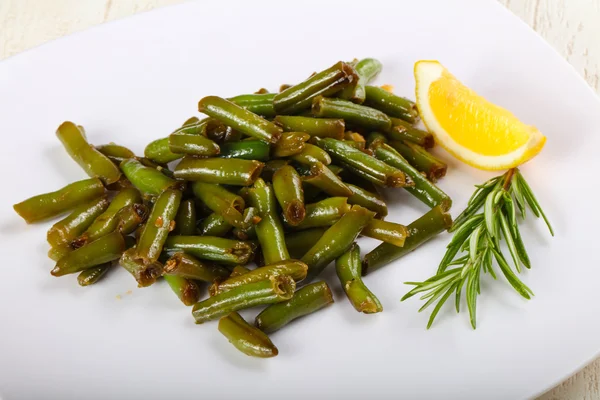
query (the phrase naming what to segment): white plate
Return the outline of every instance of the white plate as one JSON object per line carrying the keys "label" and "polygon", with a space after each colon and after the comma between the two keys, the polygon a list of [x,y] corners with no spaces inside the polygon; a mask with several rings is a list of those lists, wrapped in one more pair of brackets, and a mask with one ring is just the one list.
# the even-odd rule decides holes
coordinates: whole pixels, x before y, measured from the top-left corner
{"label": "white plate", "polygon": [[[3,250],[0,285],[0,394],[7,398],[233,398],[384,398],[509,399],[536,395],[567,377],[593,358],[600,348],[600,277],[597,232],[599,222],[597,181],[600,140],[600,103],[580,77],[546,43],[494,1],[321,1],[285,2],[228,0],[185,4],[105,25],[0,62],[0,123],[3,178],[0,211],[0,231]],[[381,315],[358,315],[337,289],[336,304],[272,335],[281,355],[271,360],[252,359],[237,352],[217,331],[214,323],[196,326],[189,312],[164,284],[140,290],[128,274],[120,269],[93,287],[79,288],[74,277],[51,278],[45,235],[48,224],[26,226],[12,210],[11,204],[38,193],[52,190],[85,176],[55,139],[54,130],[66,118],[85,126],[92,143],[118,142],[141,152],[145,143],[165,135],[196,111],[197,100],[208,94],[229,96],[297,81],[340,60],[373,55],[385,64],[378,82],[393,84],[398,94],[413,94],[412,64],[419,59],[439,59],[464,82],[489,99],[514,111],[519,118],[538,127],[549,137],[545,150],[523,170],[556,228],[557,236],[551,240],[541,221],[529,221],[524,229],[534,268],[521,276],[537,295],[531,302],[520,299],[504,282],[485,279],[478,305],[478,330],[470,329],[467,316],[445,308],[430,332],[425,330],[428,313],[418,314],[419,301],[398,302],[408,288],[401,282],[425,278],[435,271],[450,235],[442,235],[408,257],[365,278],[386,309]],[[462,209],[475,184],[491,176],[450,161],[450,174],[439,184],[455,199],[454,216]],[[408,223],[426,209],[400,190],[389,195],[395,204],[390,219]]]}

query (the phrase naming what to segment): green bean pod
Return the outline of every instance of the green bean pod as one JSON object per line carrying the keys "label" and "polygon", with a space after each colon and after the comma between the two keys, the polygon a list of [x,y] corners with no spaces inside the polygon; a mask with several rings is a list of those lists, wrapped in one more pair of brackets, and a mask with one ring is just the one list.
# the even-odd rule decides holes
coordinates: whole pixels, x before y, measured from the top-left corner
{"label": "green bean pod", "polygon": [[[265,166],[262,171],[261,178],[266,181],[272,181],[273,176],[276,171],[280,168],[289,164],[290,162],[289,160],[279,159],[274,159],[276,160],[271,160],[265,163]],[[310,145],[307,142],[306,146]]]}
{"label": "green bean pod", "polygon": [[191,306],[198,302],[200,298],[200,289],[197,283],[190,279],[179,276],[166,274],[162,276],[168,284],[172,290],[178,297],[182,302],[185,306]]}
{"label": "green bean pod", "polygon": [[228,223],[223,216],[213,212],[207,217],[202,221],[199,227],[199,231],[200,235],[205,236],[215,236],[219,237],[224,236],[234,227]]}
{"label": "green bean pod", "polygon": [[366,314],[377,313],[383,311],[383,307],[378,299],[366,286],[362,280],[362,269],[359,246],[355,242],[350,249],[339,257],[336,261],[336,272],[342,287],[348,299],[356,310]]}
{"label": "green bean pod", "polygon": [[47,254],[50,259],[54,261],[57,261],[63,257],[67,254],[74,250],[70,245],[60,245],[62,246],[55,247],[51,247]]}
{"label": "green bean pod", "polygon": [[325,228],[312,228],[294,232],[286,233],[285,238],[287,247],[291,258],[294,259],[299,259],[309,250],[314,246],[327,229]]}
{"label": "green bean pod", "polygon": [[313,115],[317,117],[336,118],[340,118],[345,120],[347,124],[371,130],[379,130],[386,131],[391,128],[392,123],[389,117],[384,113],[373,108],[350,102],[346,100],[322,97],[318,97],[313,100],[312,109]]}
{"label": "green bean pod", "polygon": [[366,97],[364,103],[364,104],[375,109],[379,110],[392,117],[399,118],[411,123],[415,122],[418,116],[418,112],[415,103],[408,99],[397,96],[390,92],[382,88],[374,86],[370,86],[366,85],[365,90]]}
{"label": "green bean pod", "polygon": [[291,157],[292,160],[303,165],[307,165],[310,166],[316,162],[320,162],[325,165],[329,165],[332,160],[328,153],[319,147],[313,145],[309,143],[306,143],[303,150],[299,153],[296,154]]}
{"label": "green bean pod", "polygon": [[208,236],[176,236],[169,236],[166,241],[164,246],[164,250],[170,253],[179,252],[184,252],[200,259],[210,260],[233,266],[238,265],[245,265],[250,261],[253,255],[253,247],[247,242]]}
{"label": "green bean pod", "polygon": [[275,117],[274,122],[281,127],[286,132],[305,132],[311,136],[328,137],[339,139],[343,139],[345,128],[345,123],[343,119],[316,118],[300,116],[295,116],[279,115]]}
{"label": "green bean pod", "polygon": [[396,260],[415,249],[441,232],[450,228],[452,221],[451,215],[445,213],[441,206],[436,206],[427,213],[407,226],[409,234],[402,248],[388,243],[382,243],[366,255],[363,262],[363,276]]}
{"label": "green bean pod", "polygon": [[258,161],[253,160],[235,159],[211,158],[203,158],[185,157],[177,166],[174,171],[176,179],[182,179],[207,183],[241,186],[247,186],[252,184],[260,175],[264,164]]}
{"label": "green bean pod", "polygon": [[211,210],[215,213],[223,217],[227,223],[235,227],[246,228],[243,218],[242,212],[245,205],[243,198],[232,193],[218,184],[214,184],[197,181],[192,184],[192,188],[195,195],[198,198]]}
{"label": "green bean pod", "polygon": [[104,264],[84,270],[80,272],[77,278],[78,284],[81,286],[88,286],[93,284],[97,282],[104,277],[113,264],[113,262],[109,262]]}
{"label": "green bean pod", "polygon": [[59,259],[51,273],[54,276],[61,276],[82,271],[86,269],[100,265],[118,259],[125,250],[126,246],[124,237],[119,232],[113,232],[68,253]]}
{"label": "green bean pod", "polygon": [[182,195],[181,191],[169,189],[160,194],[157,198],[139,239],[136,249],[137,256],[142,259],[145,263],[149,263],[157,261],[161,253],[164,244],[170,231],[174,230],[175,220],[180,203]]}
{"label": "green bean pod", "polygon": [[85,231],[101,213],[105,211],[109,204],[108,198],[103,196],[75,208],[68,216],[54,224],[47,233],[47,241],[51,246],[56,247],[70,243],[74,239]]}
{"label": "green bean pod", "polygon": [[274,172],[272,181],[274,194],[282,209],[284,218],[287,223],[293,226],[298,225],[305,218],[304,193],[301,178],[293,167],[287,165]]}
{"label": "green bean pod", "polygon": [[248,160],[268,161],[270,157],[270,146],[268,143],[261,140],[243,140],[243,141],[223,143],[220,147],[221,152],[219,157],[224,158],[236,158]]}
{"label": "green bean pod", "polygon": [[398,118],[391,118],[392,122],[392,128],[386,132],[391,140],[408,141],[426,148],[433,148],[435,144],[434,136],[430,133],[416,128],[410,123]]}
{"label": "green bean pod", "polygon": [[139,287],[147,287],[155,283],[158,278],[163,275],[163,269],[162,264],[156,261],[152,262],[145,262],[138,256],[135,248],[131,248],[123,253],[119,261],[120,265],[132,275],[136,280]]}
{"label": "green bean pod", "polygon": [[411,165],[420,172],[423,172],[430,181],[435,183],[439,179],[445,176],[447,171],[447,165],[442,161],[435,157],[422,147],[416,144],[409,142],[392,141],[388,144],[393,148]]}
{"label": "green bean pod", "polygon": [[348,197],[352,195],[352,191],[343,183],[341,179],[334,174],[328,167],[318,161],[310,167],[310,175],[303,178],[303,182],[304,182],[317,187],[326,193],[331,196]]}
{"label": "green bean pod", "polygon": [[220,152],[220,146],[212,140],[201,135],[195,134],[173,133],[168,138],[169,147],[170,151],[176,154],[185,154],[199,156],[206,156],[208,157],[218,155]]}
{"label": "green bean pod", "polygon": [[444,211],[448,211],[451,207],[452,201],[448,195],[426,178],[405,159],[393,148],[386,144],[373,145],[374,152],[376,157],[384,162],[401,170],[414,182],[414,186],[403,188],[431,208],[440,205]]}
{"label": "green bean pod", "polygon": [[372,148],[372,147],[383,143],[387,143],[388,139],[386,135],[382,133],[378,132],[370,132],[366,139],[366,144],[367,148]]}
{"label": "green bean pod", "polygon": [[320,281],[305,286],[297,291],[290,300],[271,305],[264,309],[255,319],[255,325],[262,331],[266,333],[277,331],[292,321],[303,316],[313,313],[335,302],[330,289],[326,282]]}
{"label": "green bean pod", "polygon": [[203,262],[188,254],[181,252],[176,252],[164,263],[164,272],[167,274],[181,277],[196,280],[212,283],[217,280],[222,280],[227,279],[230,275],[229,270],[217,264],[211,264]]}
{"label": "green bean pod", "polygon": [[355,81],[358,77],[352,66],[343,62],[339,62],[331,67],[312,76],[303,82],[293,86],[275,95],[272,103],[277,114],[295,114],[310,107],[314,98],[318,96],[326,96],[334,94]]}
{"label": "green bean pod", "polygon": [[291,277],[284,275],[276,275],[262,281],[245,284],[211,297],[194,305],[192,313],[198,325],[207,321],[217,319],[232,312],[264,304],[269,304],[289,300],[293,296],[296,286],[295,282]]}
{"label": "green bean pod", "polygon": [[245,274],[251,271],[251,270],[243,266],[237,266],[233,268],[230,275],[229,274],[229,278],[232,278],[240,276]]}
{"label": "green bean pod", "polygon": [[306,215],[302,222],[295,226],[296,229],[301,230],[318,227],[328,227],[334,224],[346,213],[350,211],[351,207],[348,203],[348,198],[344,197],[330,197],[315,203],[307,204],[306,207]]}
{"label": "green bean pod", "polygon": [[120,167],[123,172],[133,185],[144,194],[153,196],[157,196],[168,189],[181,184],[167,176],[157,169],[143,165],[138,159],[128,159],[121,162]]}
{"label": "green bean pod", "polygon": [[273,100],[275,96],[275,93],[262,93],[258,94],[245,94],[236,96],[228,99],[230,101],[244,108],[253,113],[266,117],[274,117],[276,114],[273,104]]}
{"label": "green bean pod", "polygon": [[359,205],[368,209],[376,213],[376,218],[383,218],[388,215],[387,205],[378,193],[369,191],[358,186],[346,183],[346,186],[352,191],[352,195],[348,197],[348,203],[352,205]]}
{"label": "green bean pod", "polygon": [[25,200],[17,204],[13,205],[14,210],[28,223],[32,223],[56,216],[103,195],[105,191],[103,184],[98,178],[91,178],[72,183],[56,191],[38,195]]}
{"label": "green bean pod", "polygon": [[[159,164],[165,164],[179,159],[183,157],[183,154],[178,154],[171,151],[169,141],[169,137],[165,137],[153,141],[147,145],[144,151],[145,157]],[[188,135],[193,134],[206,136],[206,130],[208,122],[208,119],[200,121],[197,117],[193,117],[184,122],[183,126],[175,131]]]}
{"label": "green bean pod", "polygon": [[396,223],[377,219],[373,219],[363,229],[361,233],[364,236],[379,240],[383,242],[392,244],[399,247],[403,247],[406,239],[408,236],[408,230],[406,226]]}
{"label": "green bean pod", "polygon": [[355,85],[348,86],[338,94],[338,97],[351,101],[355,103],[362,104],[366,97],[365,90],[365,86],[381,72],[382,68],[382,64],[378,60],[371,58],[367,58],[359,61],[354,64],[354,67],[358,77]]}
{"label": "green bean pod", "polygon": [[69,121],[66,121],[58,127],[56,134],[59,139],[72,159],[77,162],[86,173],[91,177],[97,177],[101,179],[103,183],[110,184],[119,180],[121,173],[116,165],[107,157],[87,142],[83,128]]}
{"label": "green bean pod", "polygon": [[181,235],[192,235],[196,234],[196,210],[194,201],[190,199],[181,201],[177,214],[175,218],[175,228],[173,231],[173,233]]}
{"label": "green bean pod", "polygon": [[308,265],[308,272],[307,281],[311,280],[322,272],[326,266],[349,249],[365,226],[372,220],[375,214],[369,210],[354,204],[349,212],[345,214],[333,225],[328,229],[314,246],[303,256],[301,260]]}
{"label": "green bean pod", "polygon": [[232,102],[216,96],[210,96],[202,98],[198,105],[198,110],[220,121],[238,131],[250,136],[273,143],[277,142],[282,132],[281,128],[261,117],[243,108]]}
{"label": "green bean pod", "polygon": [[280,139],[273,147],[272,155],[277,158],[293,156],[294,155],[302,152],[305,146],[305,142],[310,139],[310,135],[302,132],[286,132],[282,134]]}
{"label": "green bean pod", "polygon": [[243,353],[249,356],[263,358],[273,357],[278,355],[278,350],[266,334],[257,328],[249,324],[236,312],[232,312],[219,320],[218,329],[235,347]]}
{"label": "green bean pod", "polygon": [[111,142],[111,143],[104,145],[95,146],[95,149],[110,159],[114,163],[118,166],[123,160],[130,158],[135,158],[135,153],[129,149],[125,147]]}

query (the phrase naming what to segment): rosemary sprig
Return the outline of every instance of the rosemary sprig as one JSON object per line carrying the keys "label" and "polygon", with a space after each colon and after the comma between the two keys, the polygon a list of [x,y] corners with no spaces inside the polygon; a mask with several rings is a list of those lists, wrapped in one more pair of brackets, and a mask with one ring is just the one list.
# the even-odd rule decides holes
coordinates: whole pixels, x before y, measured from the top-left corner
{"label": "rosemary sprig", "polygon": [[[472,328],[476,329],[476,305],[477,297],[480,293],[480,281],[482,272],[489,275],[496,281],[495,263],[515,291],[528,300],[534,294],[517,276],[523,266],[529,269],[531,264],[519,230],[517,212],[524,220],[527,206],[535,216],[543,218],[552,236],[554,232],[539,203],[518,168],[509,170],[504,174],[479,185],[470,199],[466,208],[456,219],[450,230],[454,235],[438,268],[436,275],[422,282],[405,282],[415,287],[402,298],[402,301],[422,292],[421,300],[426,300],[419,313],[437,301],[426,327],[429,329],[441,308],[451,295],[455,294],[455,309],[459,312],[462,293],[464,288]],[[510,265],[500,246],[502,238],[506,243],[514,269]]]}

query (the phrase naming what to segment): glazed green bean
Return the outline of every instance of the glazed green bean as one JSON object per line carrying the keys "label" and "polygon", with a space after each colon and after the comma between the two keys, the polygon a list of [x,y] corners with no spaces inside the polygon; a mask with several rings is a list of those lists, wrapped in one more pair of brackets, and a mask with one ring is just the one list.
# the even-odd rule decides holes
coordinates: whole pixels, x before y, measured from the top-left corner
{"label": "glazed green bean", "polygon": [[326,98],[321,96],[314,99],[312,106],[312,112],[316,117],[339,118],[344,119],[347,124],[360,127],[371,130],[381,130],[386,131],[390,129],[392,124],[390,118],[384,113],[378,110],[342,99]]}
{"label": "glazed green bean", "polygon": [[245,265],[250,261],[253,255],[253,250],[251,245],[247,242],[209,236],[169,236],[166,241],[164,246],[164,250],[170,253],[177,252],[184,252],[197,258],[202,259],[215,261],[227,265],[235,266],[236,265]]}
{"label": "glazed green bean", "polygon": [[286,301],[271,305],[264,309],[255,319],[255,325],[262,331],[268,333],[276,331],[296,319],[317,311],[335,302],[330,289],[326,282],[320,281],[305,286],[297,291],[291,299]]}
{"label": "glazed green bean", "polygon": [[169,147],[170,151],[176,154],[185,154],[199,156],[214,156],[220,154],[220,147],[212,140],[204,136],[195,134],[176,133],[171,134],[168,138]]}
{"label": "glazed green bean", "polygon": [[285,238],[286,243],[291,259],[300,259],[310,248],[314,246],[326,230],[326,228],[312,228],[290,233],[286,233]]}
{"label": "glazed green bean", "polygon": [[426,174],[427,178],[434,183],[445,175],[447,171],[447,165],[442,161],[435,157],[422,147],[416,144],[410,142],[392,141],[388,144],[393,148],[417,170]]}
{"label": "glazed green bean", "polygon": [[236,348],[246,355],[255,357],[264,358],[274,357],[278,355],[278,350],[266,334],[257,328],[249,324],[236,312],[233,312],[219,320],[218,329]]}
{"label": "glazed green bean", "polygon": [[243,186],[251,185],[260,175],[264,164],[258,161],[241,159],[203,158],[197,158],[186,156],[176,167],[174,173],[176,178],[207,183]]}
{"label": "glazed green bean", "polygon": [[302,180],[294,168],[288,165],[286,165],[277,170],[273,175],[272,181],[274,194],[282,209],[284,218],[287,223],[293,226],[297,225],[302,222],[306,213],[304,203],[304,192],[302,186]]}
{"label": "glazed green bean", "polygon": [[83,128],[69,121],[66,121],[58,127],[56,134],[59,139],[72,159],[77,162],[86,173],[91,177],[97,177],[101,179],[103,183],[110,184],[119,180],[121,173],[118,168],[110,159],[87,142]]}
{"label": "glazed green bean", "polygon": [[381,244],[366,255],[363,262],[363,276],[396,260],[412,251],[441,232],[448,229],[452,223],[452,218],[440,206],[436,206],[427,213],[407,226],[409,235],[405,242],[403,247],[398,247],[388,243]]}
{"label": "glazed green bean", "polygon": [[[275,160],[271,160],[265,163],[265,166],[262,171],[261,178],[266,181],[271,181],[274,174],[278,169],[290,163],[290,160],[276,159]],[[307,142],[306,146],[310,146]]]}
{"label": "glazed green bean", "polygon": [[242,141],[224,143],[220,145],[221,152],[219,156],[223,158],[236,158],[249,160],[268,161],[270,156],[270,146],[268,143],[261,140],[246,140]]}
{"label": "glazed green bean", "polygon": [[139,287],[147,287],[153,284],[163,273],[162,263],[156,262],[145,262],[140,258],[138,257],[136,249],[132,248],[123,253],[119,261],[120,265],[132,275],[136,280]]}
{"label": "glazed green bean", "polygon": [[366,208],[376,213],[376,218],[382,218],[387,216],[388,212],[386,203],[383,200],[380,195],[375,192],[371,192],[358,186],[346,183],[346,186],[352,191],[352,195],[348,197],[348,203],[352,205],[356,204]]}
{"label": "glazed green bean", "polygon": [[274,93],[263,93],[259,94],[245,94],[236,96],[228,99],[230,101],[244,108],[253,113],[266,117],[272,117],[276,115],[273,105],[273,100],[276,94]]}
{"label": "glazed green bean", "polygon": [[235,311],[260,305],[280,302],[291,299],[296,287],[295,281],[291,277],[284,275],[278,275],[276,276],[271,276],[266,280],[245,284],[211,297],[194,305],[192,312],[197,324],[216,319]]}
{"label": "glazed green bean", "polygon": [[398,118],[391,118],[392,122],[392,128],[386,132],[390,139],[393,140],[408,141],[419,145],[425,148],[430,148],[434,147],[435,141],[433,136],[431,133],[416,128],[410,123]]}
{"label": "glazed green bean", "polygon": [[[145,157],[159,164],[165,164],[174,161],[183,157],[183,154],[177,154],[171,151],[169,143],[169,137],[165,137],[153,141],[147,145],[144,151]],[[188,135],[194,134],[195,135],[202,135],[206,136],[206,131],[208,123],[208,119],[200,121],[197,117],[193,117],[184,122],[183,126],[173,133],[180,133]]]}
{"label": "glazed green bean", "polygon": [[338,139],[342,139],[344,135],[345,123],[343,119],[313,118],[312,117],[279,115],[275,117],[274,121],[277,125],[281,126],[284,132],[305,132],[311,136],[328,137]]}
{"label": "glazed green bean", "polygon": [[190,199],[181,201],[175,220],[175,228],[173,232],[180,235],[194,235],[196,232],[196,210],[194,201]]}
{"label": "glazed green bean", "polygon": [[378,132],[371,132],[367,137],[366,142],[366,146],[369,148],[376,145],[383,143],[387,143],[388,141],[387,136],[382,133]]}
{"label": "glazed green bean", "polygon": [[124,237],[119,232],[113,232],[85,245],[78,249],[71,251],[59,259],[51,273],[54,276],[61,276],[82,271],[89,268],[93,267],[118,259],[125,250],[126,245]]}
{"label": "glazed green bean", "polygon": [[365,142],[359,142],[351,140],[342,140],[342,142],[358,150],[362,150],[361,151],[365,150]]}
{"label": "glazed green bean", "polygon": [[73,250],[73,248],[69,245],[60,245],[62,246],[55,247],[51,247],[49,251],[48,252],[48,256],[51,260],[56,261],[57,261]]}
{"label": "glazed green bean", "polygon": [[275,95],[272,103],[277,114],[295,114],[310,107],[314,98],[321,95],[326,96],[334,94],[355,81],[358,77],[352,66],[343,62],[339,62],[329,68],[312,76],[303,82],[293,86]]}
{"label": "glazed green bean", "polygon": [[228,223],[223,216],[213,212],[207,217],[203,220],[199,227],[199,231],[200,235],[205,236],[224,236],[234,227]]}
{"label": "glazed green bean", "polygon": [[333,225],[328,229],[314,246],[303,256],[301,260],[308,265],[308,269],[307,282],[319,275],[327,265],[349,249],[365,226],[372,220],[375,214],[371,211],[358,205],[354,205],[349,212],[345,214]]}
{"label": "glazed green bean", "polygon": [[383,112],[391,117],[399,118],[412,123],[416,121],[418,114],[415,103],[408,99],[397,96],[390,92],[382,88],[374,86],[367,86],[365,88],[366,97],[364,103],[366,105],[374,108]]}
{"label": "glazed green bean", "polygon": [[129,149],[111,142],[111,143],[105,145],[95,146],[98,151],[110,159],[114,163],[118,166],[124,159],[133,158],[135,157],[135,154]]}
{"label": "glazed green bean", "polygon": [[361,232],[362,235],[376,239],[399,247],[403,247],[406,239],[408,236],[408,230],[406,226],[392,222],[377,219],[373,219],[365,226]]}
{"label": "glazed green bean", "polygon": [[249,207],[244,210],[243,217],[244,223],[248,228],[234,228],[232,233],[236,237],[241,240],[247,240],[250,238],[256,238],[256,234],[255,225],[259,223],[261,219],[259,215],[258,210],[254,207]]}
{"label": "glazed green bean", "polygon": [[301,152],[296,154],[291,157],[292,160],[303,165],[307,165],[309,166],[317,162],[321,162],[325,165],[329,165],[331,162],[331,158],[328,153],[319,147],[313,145],[309,143],[306,143],[303,150]]}
{"label": "glazed green bean", "polygon": [[106,210],[109,205],[109,201],[107,197],[103,196],[75,208],[68,216],[54,224],[47,233],[47,241],[51,246],[56,247],[67,244],[80,235],[93,223],[96,218]]}
{"label": "glazed green bean", "polygon": [[178,297],[182,302],[185,306],[191,306],[198,302],[200,298],[200,289],[197,283],[190,279],[179,276],[166,274],[162,276],[168,284],[172,290]]}
{"label": "glazed green bean", "polygon": [[305,146],[305,142],[310,139],[310,135],[302,132],[284,132],[279,141],[274,145],[272,153],[273,157],[288,157],[300,153],[304,150]]}
{"label": "glazed green bean", "polygon": [[78,284],[81,286],[87,286],[91,285],[95,283],[104,277],[113,264],[113,262],[109,262],[104,264],[84,270],[80,272],[77,278]]}
{"label": "glazed green bean", "polygon": [[245,203],[243,198],[232,193],[218,184],[214,184],[197,181],[192,184],[192,188],[195,196],[201,200],[207,207],[215,213],[222,216],[227,223],[235,227],[244,228],[246,227],[243,220],[243,216],[240,212],[244,210]]}
{"label": "glazed green bean", "polygon": [[164,263],[164,272],[170,275],[212,283],[217,280],[224,280],[230,276],[229,270],[217,264],[212,264],[203,262],[188,254],[181,252],[176,252]]}
{"label": "glazed green bean", "polygon": [[352,195],[352,191],[328,168],[324,164],[317,162],[311,166],[310,175],[303,178],[303,182],[304,182],[317,187],[326,193],[331,196],[348,197]]}
{"label": "glazed green bean", "polygon": [[251,271],[251,270],[243,266],[237,266],[233,268],[229,277],[230,278],[232,278],[240,276],[245,274]]}
{"label": "glazed green bean", "polygon": [[348,198],[344,197],[330,197],[315,203],[307,204],[306,207],[306,215],[302,222],[295,226],[296,229],[305,229],[317,227],[329,227],[335,223],[346,213],[352,208],[348,203]]}
{"label": "glazed green bean", "polygon": [[216,96],[209,96],[203,98],[198,105],[198,110],[208,115],[221,121],[236,130],[250,136],[273,143],[278,141],[282,132],[281,128],[259,116],[243,108],[232,102]]}
{"label": "glazed green bean", "polygon": [[157,198],[139,239],[136,249],[137,257],[141,258],[145,263],[150,263],[158,260],[164,244],[169,232],[173,230],[175,223],[175,219],[180,203],[182,195],[181,191],[169,189],[160,194]]}
{"label": "glazed green bean", "polygon": [[362,266],[360,256],[360,248],[355,242],[350,249],[336,259],[336,272],[346,296],[357,311],[367,314],[376,313],[383,311],[383,307],[377,298],[365,285],[362,280]]}
{"label": "glazed green bean", "polygon": [[364,101],[366,96],[365,91],[365,86],[381,72],[382,68],[382,64],[378,60],[371,58],[367,58],[359,61],[353,65],[358,76],[357,84],[346,87],[338,96],[343,99],[350,100],[355,103],[362,104]]}
{"label": "glazed green bean", "polygon": [[138,159],[128,159],[121,162],[120,167],[125,175],[138,190],[147,195],[158,196],[165,190],[182,184],[170,178],[157,169],[155,168],[144,166]]}
{"label": "glazed green bean", "polygon": [[72,209],[91,200],[99,197],[103,195],[105,190],[101,181],[97,178],[91,178],[72,183],[56,191],[38,195],[13,205],[14,210],[28,223],[32,223],[56,216]]}

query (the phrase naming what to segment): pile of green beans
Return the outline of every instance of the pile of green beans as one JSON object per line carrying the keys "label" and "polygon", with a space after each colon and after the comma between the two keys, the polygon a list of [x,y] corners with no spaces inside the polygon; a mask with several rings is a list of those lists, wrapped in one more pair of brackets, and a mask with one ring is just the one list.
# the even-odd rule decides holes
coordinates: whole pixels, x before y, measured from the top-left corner
{"label": "pile of green beans", "polygon": [[[67,214],[48,230],[49,257],[56,262],[50,273],[55,276],[77,273],[80,286],[90,286],[105,278],[110,270],[121,267],[128,271],[142,288],[164,280],[184,305],[192,306],[192,316],[197,324],[219,319],[218,329],[238,350],[253,357],[274,357],[279,351],[268,336],[296,319],[311,314],[334,302],[330,286],[324,281],[311,282],[333,263],[341,286],[352,307],[365,314],[382,312],[383,306],[362,280],[362,275],[391,263],[449,227],[451,199],[433,183],[445,175],[447,165],[427,151],[434,146],[433,135],[413,125],[419,119],[415,103],[370,83],[383,68],[380,62],[371,58],[349,62],[341,61],[295,85],[283,85],[277,94],[263,89],[254,94],[242,94],[228,99],[210,95],[199,100],[198,109],[206,117],[188,119],[171,133],[148,144],[143,157],[119,144],[91,145],[82,127],[72,122],[62,123],[56,132],[66,151],[89,177],[52,192],[35,196],[14,205],[14,209],[28,224]],[[400,222],[384,220],[389,211],[381,194],[382,190],[405,190],[424,204],[424,215],[406,226]],[[356,240],[362,235],[382,242],[361,260],[360,248]],[[237,311],[266,304],[253,323],[246,321]]]}

